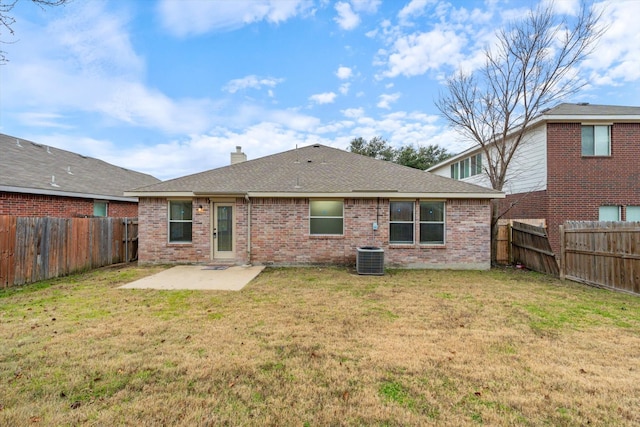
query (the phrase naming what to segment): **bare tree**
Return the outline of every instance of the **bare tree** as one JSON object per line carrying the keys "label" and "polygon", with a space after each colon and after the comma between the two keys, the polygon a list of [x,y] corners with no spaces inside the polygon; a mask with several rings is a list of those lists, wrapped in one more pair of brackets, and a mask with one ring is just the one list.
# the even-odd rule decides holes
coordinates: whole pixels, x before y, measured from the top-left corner
{"label": "bare tree", "polygon": [[[11,36],[15,35],[13,28],[16,20],[11,13],[13,9],[19,0],[8,0],[10,1],[0,0],[0,43],[6,44],[11,42],[4,40],[3,35],[7,33]],[[33,3],[42,8],[47,7],[59,6],[69,2],[71,0],[29,0]],[[5,51],[0,49],[0,65],[9,62]]]}
{"label": "bare tree", "polygon": [[[587,82],[578,77],[578,66],[592,51],[605,30],[598,24],[602,14],[582,3],[579,13],[571,22],[554,14],[552,2],[529,11],[522,20],[511,23],[508,27],[497,32],[497,45],[484,51],[485,65],[474,73],[458,72],[447,80],[445,93],[441,93],[436,105],[449,124],[464,136],[480,146],[487,161],[483,166],[493,188],[501,191],[505,184],[510,164],[519,147],[525,139],[528,125],[543,111],[580,90]],[[492,222],[492,260],[495,256],[498,219],[505,213],[498,211],[498,201],[493,203]]]}

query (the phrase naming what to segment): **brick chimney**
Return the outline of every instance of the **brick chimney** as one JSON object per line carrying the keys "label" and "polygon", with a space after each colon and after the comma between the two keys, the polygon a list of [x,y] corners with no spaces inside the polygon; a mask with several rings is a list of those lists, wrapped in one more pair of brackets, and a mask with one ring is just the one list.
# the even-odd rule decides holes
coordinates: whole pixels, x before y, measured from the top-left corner
{"label": "brick chimney", "polygon": [[247,161],[247,157],[245,153],[242,152],[242,150],[241,146],[236,146],[236,151],[231,153],[230,156],[230,164],[233,165],[239,163],[241,163]]}

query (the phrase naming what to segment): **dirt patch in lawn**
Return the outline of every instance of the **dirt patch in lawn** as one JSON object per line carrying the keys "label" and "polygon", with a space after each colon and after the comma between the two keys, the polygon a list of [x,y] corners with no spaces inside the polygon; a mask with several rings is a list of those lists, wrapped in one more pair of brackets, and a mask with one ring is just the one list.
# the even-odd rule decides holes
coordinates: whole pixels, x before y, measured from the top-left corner
{"label": "dirt patch in lawn", "polygon": [[267,269],[241,292],[121,290],[116,287],[159,270],[129,267],[103,270],[0,292],[0,425],[143,425],[588,425],[631,425],[640,423],[640,298],[586,287],[522,271],[494,270],[489,272],[393,271],[384,276],[359,276],[347,269]]}

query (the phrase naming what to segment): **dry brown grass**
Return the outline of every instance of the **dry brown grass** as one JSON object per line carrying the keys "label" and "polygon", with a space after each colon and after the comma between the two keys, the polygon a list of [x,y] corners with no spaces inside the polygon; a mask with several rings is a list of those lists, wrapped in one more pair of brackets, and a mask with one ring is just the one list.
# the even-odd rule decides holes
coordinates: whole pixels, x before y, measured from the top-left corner
{"label": "dry brown grass", "polygon": [[241,292],[122,290],[117,286],[157,270],[133,267],[102,270],[0,293],[0,425],[479,425],[631,425],[640,423],[640,298],[553,280],[533,273],[504,270],[487,272],[393,271],[382,277],[358,276],[345,269],[268,269]]}

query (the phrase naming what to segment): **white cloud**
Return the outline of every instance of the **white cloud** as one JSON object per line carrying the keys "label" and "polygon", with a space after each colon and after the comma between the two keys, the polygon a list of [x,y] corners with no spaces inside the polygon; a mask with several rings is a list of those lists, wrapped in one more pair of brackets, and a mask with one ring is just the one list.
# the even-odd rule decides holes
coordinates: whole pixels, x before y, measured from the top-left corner
{"label": "white cloud", "polygon": [[317,104],[323,104],[332,103],[334,102],[337,95],[333,92],[324,92],[326,93],[315,94],[309,97],[309,99]]}
{"label": "white cloud", "polygon": [[344,80],[350,78],[352,75],[352,69],[348,67],[340,66],[336,72],[336,75],[339,79]]}
{"label": "white cloud", "polygon": [[410,18],[421,16],[424,14],[427,5],[433,3],[433,0],[412,0],[411,2],[401,9],[398,15],[400,22],[405,23]]}
{"label": "white cloud", "polygon": [[360,18],[352,9],[350,4],[345,2],[339,2],[335,4],[335,8],[338,14],[334,19],[342,29],[347,30],[351,30],[358,26],[360,22]]}
{"label": "white cloud", "polygon": [[378,8],[381,3],[381,0],[352,0],[353,9],[358,12],[374,13],[377,12]]}
{"label": "white cloud", "polygon": [[362,108],[351,108],[349,109],[341,110],[341,112],[345,117],[350,118],[359,118],[364,117],[364,109]]}
{"label": "white cloud", "polygon": [[385,109],[391,109],[391,108],[390,104],[395,102],[401,97],[400,93],[396,93],[392,94],[384,94],[380,95],[379,100],[378,104],[377,102],[377,107]]}
{"label": "white cloud", "polygon": [[623,82],[633,82],[640,79],[640,34],[637,30],[638,23],[635,17],[640,16],[640,2],[632,0],[628,1],[617,1],[607,2],[603,5],[597,5],[600,7],[605,6],[601,24],[607,26],[607,30],[597,45],[594,52],[590,55],[584,63],[584,68],[591,71],[589,80],[591,84],[600,85],[617,85]]}
{"label": "white cloud", "polygon": [[343,95],[347,95],[350,89],[351,84],[349,83],[343,83],[339,88],[339,92]]}
{"label": "white cloud", "polygon": [[215,1],[183,0],[179,1],[171,0],[162,0],[159,4],[157,9],[162,23],[166,30],[172,34],[180,37],[203,34],[210,32],[231,31],[253,23],[264,21],[274,24],[280,23],[299,15],[304,15],[313,12],[311,0],[290,0],[286,1],[274,0],[249,0]]}
{"label": "white cloud", "polygon": [[273,88],[278,84],[284,81],[284,79],[280,79],[269,77],[259,77],[255,75],[250,75],[240,79],[235,79],[228,82],[222,89],[230,93],[235,93],[238,91],[251,88],[252,89],[260,89],[264,86]]}
{"label": "white cloud", "polygon": [[444,65],[457,66],[463,58],[461,51],[465,46],[467,42],[464,35],[448,30],[435,29],[431,32],[411,34],[401,37],[394,42],[393,49],[387,59],[387,70],[382,73],[384,77],[394,77],[401,75],[409,77],[423,74],[430,70],[436,70]]}

